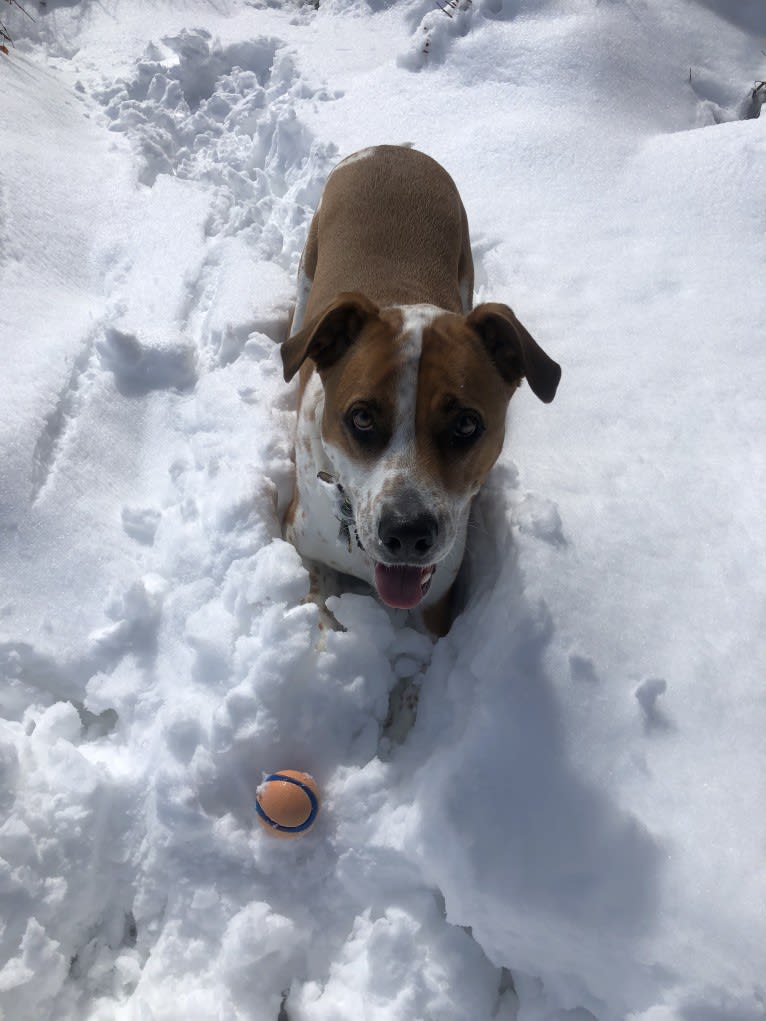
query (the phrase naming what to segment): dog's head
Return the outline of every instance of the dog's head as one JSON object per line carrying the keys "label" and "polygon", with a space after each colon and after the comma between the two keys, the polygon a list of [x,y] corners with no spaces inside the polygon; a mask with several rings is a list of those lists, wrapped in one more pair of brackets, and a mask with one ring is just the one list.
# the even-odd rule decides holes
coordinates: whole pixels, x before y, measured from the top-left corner
{"label": "dog's head", "polygon": [[562,370],[544,353],[506,304],[486,303],[464,316],[425,306],[380,309],[359,293],[340,294],[325,311],[282,345],[285,380],[290,380],[308,358],[314,362],[325,391],[321,431],[324,448],[353,520],[360,545],[373,563],[375,584],[382,600],[392,606],[411,608],[420,602],[438,565],[464,536],[470,505],[502,449],[508,401],[524,377],[535,394],[546,403],[553,400]]}

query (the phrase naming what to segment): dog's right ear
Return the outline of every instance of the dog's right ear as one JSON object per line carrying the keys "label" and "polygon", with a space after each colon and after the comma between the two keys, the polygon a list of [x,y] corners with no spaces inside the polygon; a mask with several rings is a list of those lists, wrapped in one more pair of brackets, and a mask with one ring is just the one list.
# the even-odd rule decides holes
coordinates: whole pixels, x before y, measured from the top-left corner
{"label": "dog's right ear", "polygon": [[356,292],[340,293],[318,318],[314,319],[282,344],[281,350],[285,380],[289,382],[307,358],[312,358],[320,372],[328,368],[343,355],[354,342],[369,319],[378,313],[378,307],[363,295]]}

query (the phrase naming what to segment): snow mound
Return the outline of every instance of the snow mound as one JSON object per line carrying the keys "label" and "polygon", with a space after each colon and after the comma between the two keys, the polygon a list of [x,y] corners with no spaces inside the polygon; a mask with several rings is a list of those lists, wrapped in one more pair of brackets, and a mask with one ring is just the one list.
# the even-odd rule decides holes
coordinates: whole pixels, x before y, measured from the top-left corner
{"label": "snow mound", "polygon": [[[6,359],[0,408],[0,1011],[12,1021],[199,1018],[562,1021],[753,1021],[763,1015],[764,708],[758,664],[764,659],[762,487],[764,297],[755,271],[766,255],[756,212],[765,123],[741,108],[761,61],[763,5],[722,0],[612,3],[574,0],[460,0],[434,5],[335,0],[320,4],[117,2],[48,3],[36,22],[3,10],[18,47],[1,65],[4,111],[0,127],[0,323]],[[293,483],[294,389],[284,386],[279,355],[305,232],[331,165],[357,147],[407,139],[440,160],[455,177],[469,213],[481,297],[508,301],[566,371],[555,405],[543,410],[525,388],[514,398],[507,449],[475,508],[458,620],[438,644],[361,591],[329,599],[337,629],[310,599],[310,575],[280,531]],[[265,774],[285,767],[313,772],[323,793],[320,819],[306,839],[278,843],[257,825],[252,796]]]}
{"label": "snow mound", "polygon": [[320,196],[322,184],[337,158],[334,147],[315,142],[295,111],[296,99],[331,99],[326,88],[311,89],[296,68],[293,56],[278,39],[266,37],[224,46],[204,30],[184,31],[149,45],[132,76],[101,88],[96,94],[111,122],[111,130],[127,133],[135,143],[141,158],[140,180],[151,187],[161,173],[212,185],[213,206],[205,228],[209,235],[227,234],[254,241],[254,254],[265,261],[278,262],[294,273],[301,239]]}

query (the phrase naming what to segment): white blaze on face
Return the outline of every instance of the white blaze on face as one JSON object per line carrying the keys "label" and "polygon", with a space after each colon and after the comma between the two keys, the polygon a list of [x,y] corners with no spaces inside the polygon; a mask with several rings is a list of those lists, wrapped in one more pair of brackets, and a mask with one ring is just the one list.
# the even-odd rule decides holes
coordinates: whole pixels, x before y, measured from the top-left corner
{"label": "white blaze on face", "polygon": [[397,470],[408,473],[416,470],[416,450],[415,421],[419,373],[423,342],[423,331],[442,310],[430,305],[415,305],[402,307],[403,324],[401,339],[401,368],[398,380],[394,431],[387,451],[380,463],[389,478]]}

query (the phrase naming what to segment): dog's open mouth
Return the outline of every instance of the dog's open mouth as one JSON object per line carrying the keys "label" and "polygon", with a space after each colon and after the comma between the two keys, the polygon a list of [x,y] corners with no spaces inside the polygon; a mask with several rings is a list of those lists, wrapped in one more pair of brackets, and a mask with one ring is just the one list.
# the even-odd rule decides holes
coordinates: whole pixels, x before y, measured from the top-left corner
{"label": "dog's open mouth", "polygon": [[379,563],[375,564],[375,586],[382,601],[392,608],[411,609],[418,605],[428,591],[435,568],[435,564],[423,567],[405,565],[395,566]]}

